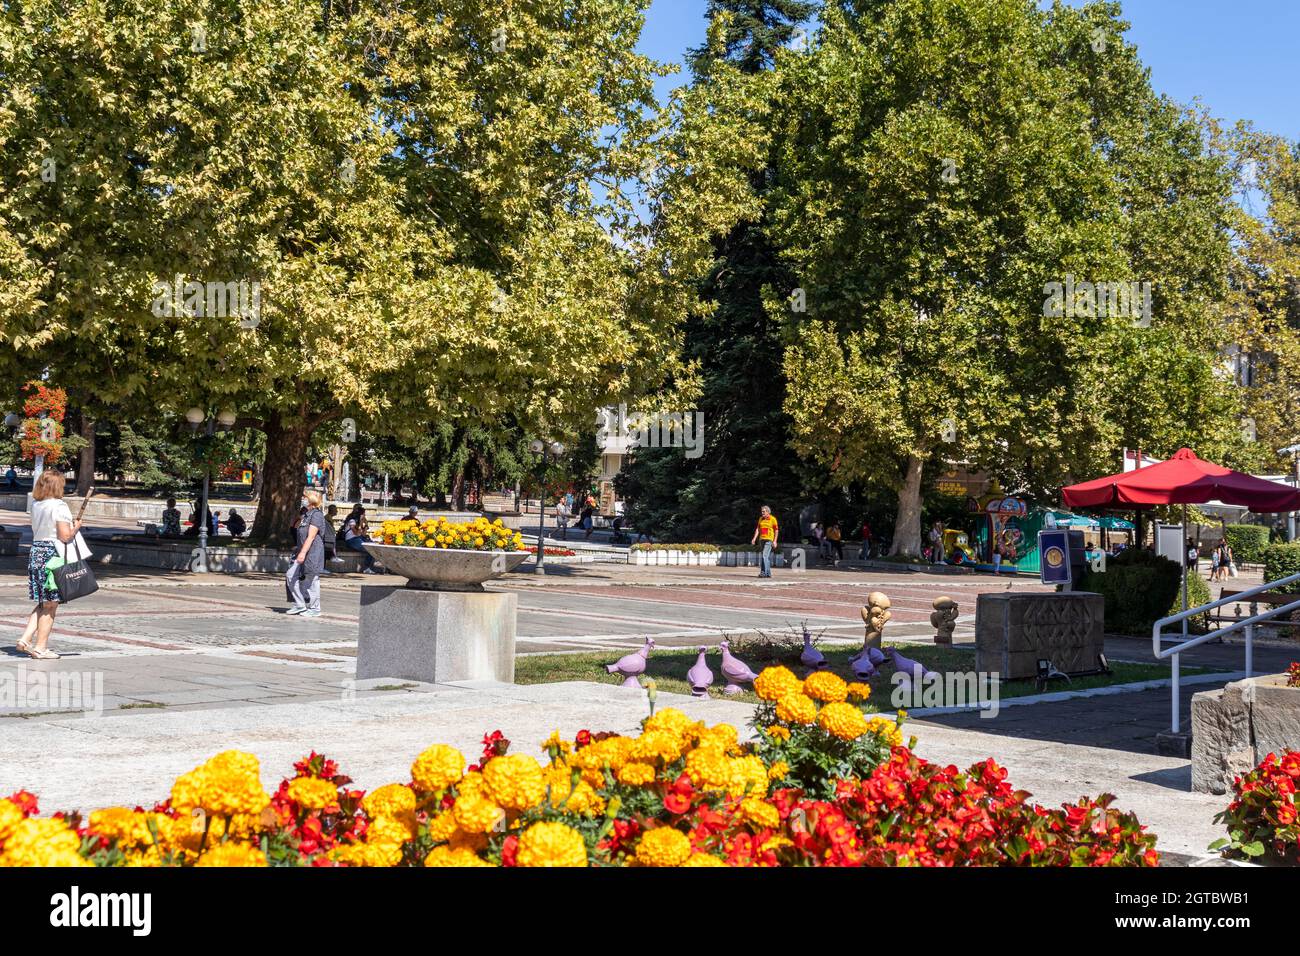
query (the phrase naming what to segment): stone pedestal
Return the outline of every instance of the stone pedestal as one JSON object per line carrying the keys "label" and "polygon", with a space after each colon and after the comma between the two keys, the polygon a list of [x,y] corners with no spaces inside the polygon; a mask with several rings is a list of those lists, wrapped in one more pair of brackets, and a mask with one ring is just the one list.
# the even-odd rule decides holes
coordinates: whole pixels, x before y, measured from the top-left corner
{"label": "stone pedestal", "polygon": [[387,678],[437,682],[485,680],[513,683],[517,613],[517,595],[508,592],[438,591],[396,586],[362,586],[356,678]]}
{"label": "stone pedestal", "polygon": [[1286,687],[1286,675],[1263,676],[1230,683],[1221,689],[1193,694],[1191,711],[1192,745],[1192,787],[1194,791],[1221,794],[1230,790],[1234,776],[1249,772],[1269,753],[1281,754],[1289,750],[1300,749],[1300,688]]}
{"label": "stone pedestal", "polygon": [[976,671],[997,672],[1005,679],[1031,678],[1037,674],[1037,660],[1046,658],[1064,673],[1092,670],[1098,667],[1098,655],[1104,651],[1104,597],[1090,592],[1033,593],[986,593],[978,595],[976,613]]}

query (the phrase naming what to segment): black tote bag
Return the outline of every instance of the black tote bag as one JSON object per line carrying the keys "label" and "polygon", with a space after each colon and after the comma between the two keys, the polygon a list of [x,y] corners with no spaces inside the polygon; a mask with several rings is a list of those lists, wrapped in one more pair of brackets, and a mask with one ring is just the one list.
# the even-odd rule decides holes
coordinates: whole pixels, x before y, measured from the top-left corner
{"label": "black tote bag", "polygon": [[61,603],[66,603],[91,594],[98,590],[98,585],[89,564],[81,557],[78,545],[75,538],[71,545],[77,549],[75,561],[65,563],[52,571]]}

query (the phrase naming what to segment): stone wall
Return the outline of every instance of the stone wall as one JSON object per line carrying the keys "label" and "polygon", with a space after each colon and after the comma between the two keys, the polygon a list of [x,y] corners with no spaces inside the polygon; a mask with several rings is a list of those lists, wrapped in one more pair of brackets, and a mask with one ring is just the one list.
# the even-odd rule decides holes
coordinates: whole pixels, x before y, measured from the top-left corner
{"label": "stone wall", "polygon": [[1229,790],[1235,776],[1249,771],[1269,753],[1281,754],[1288,750],[1300,750],[1300,688],[1287,688],[1284,674],[1257,677],[1230,683],[1221,689],[1196,693],[1192,699],[1191,723],[1192,739],[1192,787],[1194,791],[1221,794]]}
{"label": "stone wall", "polygon": [[1048,659],[1061,671],[1068,673],[1092,670],[1098,666],[1098,656],[1104,649],[1104,597],[1090,592],[986,593],[978,595],[976,610],[976,671],[997,672],[1006,680],[1035,677],[1038,659]]}

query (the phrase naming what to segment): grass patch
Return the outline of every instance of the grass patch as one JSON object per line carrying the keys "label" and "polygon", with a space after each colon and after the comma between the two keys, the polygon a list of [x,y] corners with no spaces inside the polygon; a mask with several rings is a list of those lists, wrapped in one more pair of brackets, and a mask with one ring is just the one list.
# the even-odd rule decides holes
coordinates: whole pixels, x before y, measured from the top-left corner
{"label": "grass patch", "polygon": [[126,710],[131,709],[148,709],[165,708],[167,704],[160,702],[146,701],[120,704],[118,709]]}
{"label": "grass patch", "polygon": [[[590,653],[530,655],[516,658],[515,680],[519,685],[571,681],[619,684],[623,678],[606,673],[605,666],[616,661],[628,651],[614,650]],[[1169,677],[1168,664],[1111,662],[1112,674],[1050,681],[1046,692],[1087,689]],[[766,666],[781,664],[803,677],[806,671],[799,661],[802,643],[765,639],[732,642],[732,652],[758,673]],[[691,691],[684,675],[697,660],[698,650],[689,648],[655,649],[650,655],[645,676],[655,679],[658,690],[689,695]],[[900,653],[939,673],[973,671],[975,658],[973,649],[886,642],[886,647],[897,647]],[[711,697],[758,704],[759,698],[749,689],[732,697],[721,692],[726,683],[720,672],[721,654],[711,646],[706,660],[715,677],[709,692]],[[858,681],[847,665],[859,648],[820,646],[831,670],[848,681]],[[871,679],[872,697],[880,710],[889,710],[893,669],[887,661],[876,677]],[[1001,700],[1039,693],[1035,680],[1002,681],[998,692]],[[1182,667],[1182,674],[1206,673],[1216,669]]]}
{"label": "grass patch", "polygon": [[408,683],[401,684],[380,685],[371,689],[378,691],[393,691],[411,689],[416,687],[416,684]]}

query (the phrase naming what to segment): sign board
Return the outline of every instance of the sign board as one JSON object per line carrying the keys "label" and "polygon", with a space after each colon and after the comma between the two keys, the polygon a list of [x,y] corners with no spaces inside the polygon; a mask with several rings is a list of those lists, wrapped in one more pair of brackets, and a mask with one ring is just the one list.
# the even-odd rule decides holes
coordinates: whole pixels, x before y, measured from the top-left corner
{"label": "sign board", "polygon": [[1072,580],[1069,531],[1051,529],[1039,531],[1040,577],[1043,584],[1070,584]]}
{"label": "sign board", "polygon": [[1183,525],[1156,524],[1156,553],[1180,565],[1184,562],[1183,551],[1185,547],[1185,537]]}
{"label": "sign board", "polygon": [[601,480],[599,490],[599,506],[600,514],[607,517],[612,517],[615,513],[615,494],[612,480]]}

